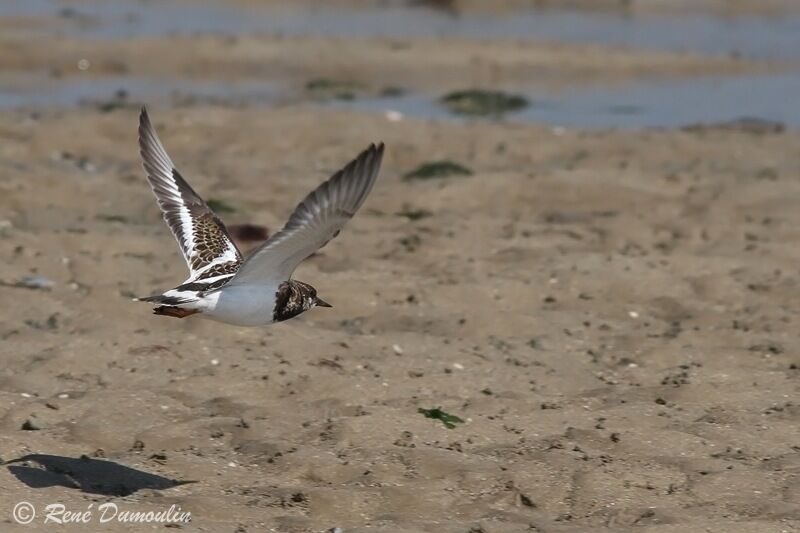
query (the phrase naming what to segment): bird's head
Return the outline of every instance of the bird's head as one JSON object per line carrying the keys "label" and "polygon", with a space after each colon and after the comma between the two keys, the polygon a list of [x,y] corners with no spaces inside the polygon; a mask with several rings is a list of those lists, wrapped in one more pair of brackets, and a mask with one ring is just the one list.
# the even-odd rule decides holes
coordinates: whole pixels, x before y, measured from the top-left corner
{"label": "bird's head", "polygon": [[274,321],[281,321],[298,315],[315,307],[332,307],[330,304],[318,297],[316,289],[310,285],[296,280],[290,280],[279,287],[276,297],[274,312]]}
{"label": "bird's head", "polygon": [[323,300],[317,296],[316,295],[313,304],[313,306],[326,307],[333,307],[332,305]]}
{"label": "bird's head", "polygon": [[333,306],[318,297],[316,289],[310,285],[300,282],[296,282],[301,285],[297,286],[298,295],[303,299],[303,310],[306,311],[314,307],[331,307]]}

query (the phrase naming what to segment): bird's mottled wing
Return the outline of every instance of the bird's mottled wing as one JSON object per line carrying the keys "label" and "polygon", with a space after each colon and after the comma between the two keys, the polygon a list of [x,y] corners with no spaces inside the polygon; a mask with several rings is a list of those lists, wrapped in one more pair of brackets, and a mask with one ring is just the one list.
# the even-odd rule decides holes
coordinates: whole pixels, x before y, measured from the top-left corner
{"label": "bird's mottled wing", "polygon": [[221,221],[184,179],[177,170],[167,154],[156,133],[144,108],[140,114],[139,137],[140,151],[146,175],[167,223],[179,244],[191,273],[185,283],[206,280],[210,281],[232,276],[238,269],[241,262],[241,255]]}
{"label": "bird's mottled wing", "polygon": [[376,146],[372,145],[306,197],[295,209],[285,226],[245,259],[230,284],[261,283],[278,283],[288,280],[295,269],[301,262],[337,235],[345,224],[361,206],[375,183],[383,157],[384,147],[382,143]]}

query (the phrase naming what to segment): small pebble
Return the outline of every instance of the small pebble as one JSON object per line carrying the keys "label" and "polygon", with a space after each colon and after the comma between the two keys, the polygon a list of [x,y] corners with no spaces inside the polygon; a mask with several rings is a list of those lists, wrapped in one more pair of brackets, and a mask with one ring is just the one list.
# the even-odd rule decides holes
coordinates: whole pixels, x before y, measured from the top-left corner
{"label": "small pebble", "polygon": [[21,427],[22,430],[31,431],[42,430],[42,425],[39,421],[32,417],[24,422]]}
{"label": "small pebble", "polygon": [[397,111],[393,110],[387,110],[385,114],[386,119],[391,122],[398,122],[403,120],[404,118],[403,114]]}
{"label": "small pebble", "polygon": [[402,348],[397,344],[393,344],[392,347],[393,350],[396,355],[402,355],[404,352]]}
{"label": "small pebble", "polygon": [[21,287],[32,289],[50,290],[51,288],[55,286],[55,282],[43,276],[26,276],[16,283],[16,286]]}

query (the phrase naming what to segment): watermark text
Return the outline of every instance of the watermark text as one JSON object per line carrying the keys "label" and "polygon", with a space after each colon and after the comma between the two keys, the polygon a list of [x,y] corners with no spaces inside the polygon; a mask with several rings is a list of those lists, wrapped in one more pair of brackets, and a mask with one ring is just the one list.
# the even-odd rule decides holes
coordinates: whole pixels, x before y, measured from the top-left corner
{"label": "watermark text", "polygon": [[187,523],[191,521],[191,512],[183,510],[179,505],[172,504],[168,509],[141,511],[121,508],[117,503],[109,502],[98,504],[92,503],[81,509],[71,509],[61,503],[53,503],[42,506],[39,510],[32,504],[22,500],[16,504],[12,511],[12,517],[18,524],[30,524],[36,522],[46,524],[81,524],[118,522],[119,523]]}

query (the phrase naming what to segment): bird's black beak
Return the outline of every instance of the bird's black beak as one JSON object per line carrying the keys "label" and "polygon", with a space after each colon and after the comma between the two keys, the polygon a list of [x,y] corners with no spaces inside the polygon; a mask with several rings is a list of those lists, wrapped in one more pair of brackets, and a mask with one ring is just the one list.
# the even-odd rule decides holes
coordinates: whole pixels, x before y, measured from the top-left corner
{"label": "bird's black beak", "polygon": [[332,305],[317,297],[316,297],[315,301],[315,305],[321,307],[333,307]]}

